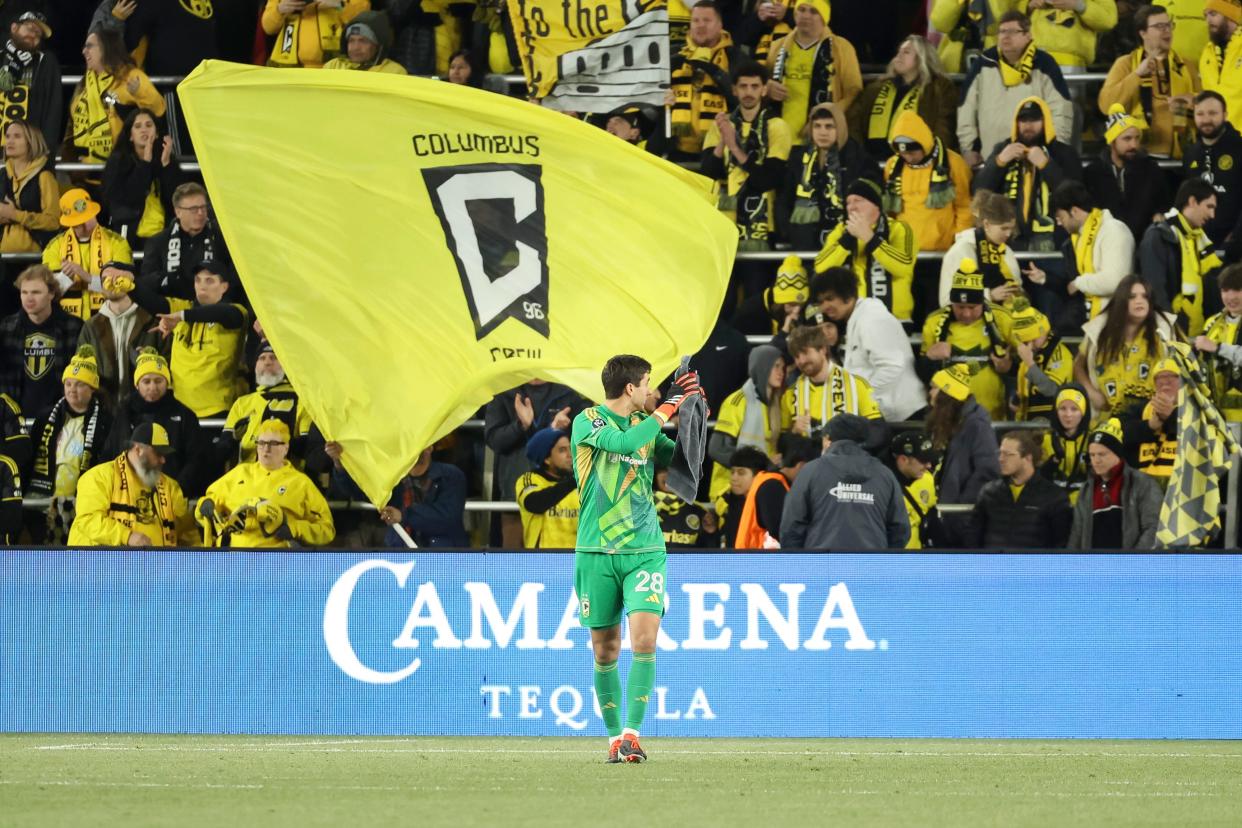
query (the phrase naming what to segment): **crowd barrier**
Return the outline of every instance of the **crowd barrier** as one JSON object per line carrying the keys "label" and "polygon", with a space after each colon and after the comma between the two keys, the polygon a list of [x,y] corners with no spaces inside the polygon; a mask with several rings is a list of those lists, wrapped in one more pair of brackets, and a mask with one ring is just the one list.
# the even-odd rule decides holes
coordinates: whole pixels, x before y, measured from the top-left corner
{"label": "crowd barrier", "polygon": [[[668,611],[659,640],[659,667],[643,733],[650,736],[903,737],[1242,739],[1242,603],[1242,558],[1236,555],[904,554],[712,553],[668,557]],[[572,556],[562,553],[329,554],[0,550],[0,731],[415,735],[604,735],[592,692],[591,654],[572,587]]]}

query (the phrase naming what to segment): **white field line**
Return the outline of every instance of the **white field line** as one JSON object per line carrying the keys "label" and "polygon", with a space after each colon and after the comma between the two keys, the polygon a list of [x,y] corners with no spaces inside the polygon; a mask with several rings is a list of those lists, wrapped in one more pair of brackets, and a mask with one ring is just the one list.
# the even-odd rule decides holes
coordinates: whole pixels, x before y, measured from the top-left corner
{"label": "white field line", "polygon": [[[56,745],[32,746],[36,750],[81,750],[85,751],[218,753],[223,752],[281,752],[293,747],[310,747],[309,753],[453,754],[588,755],[600,752],[592,749],[534,748],[455,748],[439,747],[365,748],[337,747],[343,745],[377,743],[373,740],[334,741],[264,744],[246,743],[194,746],[170,744],[158,745],[130,745],[101,742]],[[744,751],[699,749],[659,749],[659,754],[694,756],[711,755],[817,757],[831,757],[922,758],[926,757],[1019,758],[1160,758],[1205,758],[1242,760],[1242,753],[1133,752],[1117,751],[1053,752],[965,751],[859,751],[775,750],[749,748]],[[379,743],[406,743],[418,741],[412,738]]]}
{"label": "white field line", "polygon": [[[391,786],[314,784],[286,785],[189,782],[170,782],[104,781],[35,779],[31,780],[0,780],[0,785],[35,787],[86,787],[152,789],[270,790],[293,789],[320,791],[391,791],[405,794],[417,792],[463,792],[490,791],[511,793],[519,788],[494,785],[481,787],[398,785]],[[1035,798],[1078,799],[1105,798],[1191,798],[1220,797],[1217,793],[1148,791],[1140,792],[1102,791],[1097,792],[1033,791],[1027,792],[984,790],[980,791],[919,791],[917,796],[994,798],[998,796],[1016,799]],[[902,794],[887,790],[846,789],[833,790],[817,789],[817,793],[826,796],[875,796],[894,797]],[[563,793],[563,787],[521,785],[520,790]],[[783,789],[763,789],[761,793],[783,795],[789,792]]]}
{"label": "white field line", "polygon": [[[419,741],[419,737],[408,737],[405,738],[332,739],[326,740],[280,742],[271,747],[292,747],[338,745],[363,744],[401,744]],[[101,749],[112,743],[92,742],[70,744],[33,746],[37,750]],[[139,749],[122,746],[116,746],[117,749]],[[239,746],[252,745],[254,743],[243,743]],[[229,744],[220,747],[235,747]]]}

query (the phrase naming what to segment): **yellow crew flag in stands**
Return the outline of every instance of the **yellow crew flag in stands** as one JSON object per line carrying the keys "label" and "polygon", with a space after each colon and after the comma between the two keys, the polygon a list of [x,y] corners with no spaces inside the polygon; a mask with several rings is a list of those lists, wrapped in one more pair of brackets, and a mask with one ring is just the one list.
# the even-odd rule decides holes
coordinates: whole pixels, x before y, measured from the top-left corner
{"label": "yellow crew flag in stands", "polygon": [[507,5],[530,97],[556,110],[601,113],[613,111],[627,104],[646,104],[662,108],[670,79],[670,57],[668,0],[579,0],[572,4],[564,0],[510,0]]}
{"label": "yellow crew flag in stands", "polygon": [[1176,346],[1169,346],[1168,352],[1179,364],[1183,381],[1178,400],[1178,446],[1173,468],[1162,506],[1156,535],[1157,545],[1163,548],[1199,547],[1207,544],[1221,526],[1220,507],[1221,503],[1220,476],[1230,468],[1230,458],[1240,450],[1224,419],[1212,402],[1197,362]]}
{"label": "yellow crew flag in stands", "polygon": [[602,130],[523,101],[448,83],[380,73],[265,68],[207,61],[177,88],[218,221],[255,311],[303,402],[326,437],[344,445],[344,465],[374,504],[382,505],[424,448],[462,423],[498,393],[536,377],[569,385],[593,400],[602,400],[601,369],[611,355],[633,352],[651,361],[658,382],[706,341],[723,298],[736,246],[736,228],[715,209],[708,180],[643,152]]}

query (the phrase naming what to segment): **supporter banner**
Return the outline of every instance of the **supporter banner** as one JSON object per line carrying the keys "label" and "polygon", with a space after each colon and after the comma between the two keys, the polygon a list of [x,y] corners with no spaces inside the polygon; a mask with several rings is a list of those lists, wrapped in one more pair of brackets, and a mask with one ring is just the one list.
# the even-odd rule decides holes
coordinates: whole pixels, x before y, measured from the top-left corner
{"label": "supporter banner", "polygon": [[670,77],[668,0],[578,0],[573,4],[559,0],[516,0],[507,4],[531,97],[556,110],[583,112],[606,113],[631,102],[663,107]]}
{"label": "supporter banner", "polygon": [[591,399],[602,400],[601,369],[610,356],[633,352],[651,361],[657,382],[673,371],[682,355],[696,353],[713,328],[731,270],[738,231],[715,207],[710,182],[572,118],[516,99],[442,82],[380,73],[285,70],[207,61],[178,87],[221,229],[259,318],[304,404],[327,437],[344,445],[343,463],[373,502],[382,504],[423,449],[470,417],[496,394],[535,377],[570,385]]}
{"label": "supporter banner", "polygon": [[[644,733],[673,736],[791,736],[1242,738],[1242,557],[1222,556],[704,554],[670,557],[670,607],[660,642],[658,677]],[[577,625],[569,554],[308,554],[3,551],[0,559],[0,730],[54,732],[559,735],[604,733],[594,706],[588,633]]]}

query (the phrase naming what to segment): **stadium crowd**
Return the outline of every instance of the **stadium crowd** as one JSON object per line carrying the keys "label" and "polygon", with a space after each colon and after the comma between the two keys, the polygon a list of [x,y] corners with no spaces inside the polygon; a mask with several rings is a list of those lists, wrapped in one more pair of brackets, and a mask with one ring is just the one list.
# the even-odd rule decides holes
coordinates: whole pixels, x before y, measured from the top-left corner
{"label": "stadium crowd", "polygon": [[[1202,386],[1230,424],[1242,420],[1242,119],[1242,0],[1190,0],[1138,7],[1109,0],[935,0],[927,4],[810,1],[670,3],[674,60],[665,111],[635,104],[589,120],[619,137],[697,169],[718,183],[719,209],[737,224],[739,257],[718,323],[694,361],[714,416],[698,503],[685,503],[656,479],[656,503],[671,548],[1154,548],[1160,505],[1178,454],[1179,390]],[[203,58],[225,53],[210,1],[101,0],[75,11],[30,0],[1,6],[4,167],[0,174],[0,253],[10,254],[0,321],[0,503],[8,544],[298,546],[399,544],[398,526],[424,547],[572,548],[579,514],[568,425],[590,403],[568,388],[535,379],[496,397],[481,414],[484,449],[464,428],[422,454],[379,515],[328,506],[363,499],[341,463],[342,448],[318,433],[252,312],[203,186],[179,154],[190,149],[173,95],[160,95],[150,77],[187,74]],[[502,92],[521,55],[502,5],[360,0],[268,0],[248,11],[267,65],[428,75]],[[491,532],[467,532],[466,505],[472,494],[519,506],[495,519]],[[1107,69],[1102,87],[1073,80],[1092,67]],[[82,77],[66,95],[62,67],[82,66]],[[884,66],[864,84],[863,63]]]}

